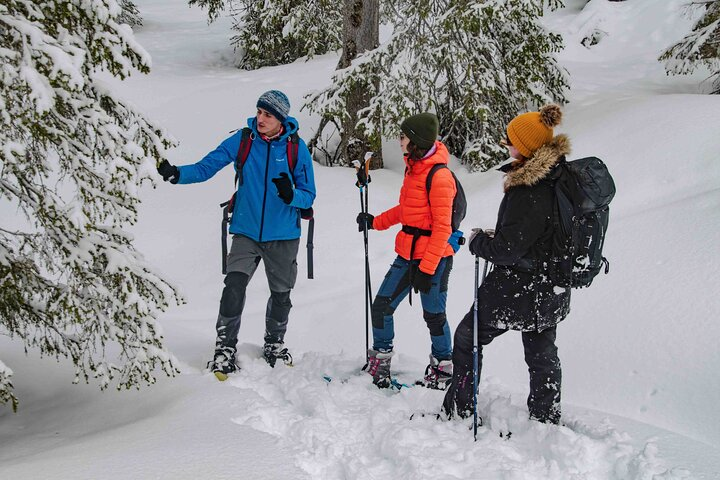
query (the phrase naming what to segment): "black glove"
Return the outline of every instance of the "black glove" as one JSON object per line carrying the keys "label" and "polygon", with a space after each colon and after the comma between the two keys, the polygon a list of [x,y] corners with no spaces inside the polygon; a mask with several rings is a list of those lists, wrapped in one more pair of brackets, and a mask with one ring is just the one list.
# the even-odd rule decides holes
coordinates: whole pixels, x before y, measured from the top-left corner
{"label": "black glove", "polygon": [[489,238],[489,236],[485,231],[481,230],[475,234],[471,241],[469,245],[469,249],[472,254],[476,256],[481,256],[480,248],[483,241],[487,238]]}
{"label": "black glove", "polygon": [[356,221],[358,224],[358,231],[362,233],[367,225],[367,230],[373,229],[373,225],[374,217],[372,214],[362,212],[357,215]]}
{"label": "black glove", "polygon": [[357,169],[356,174],[357,179],[356,184],[356,186],[360,187],[362,186],[366,186],[370,183],[371,179],[369,175],[366,171],[364,167]]}
{"label": "black glove", "polygon": [[413,276],[412,285],[415,291],[427,294],[430,291],[432,284],[431,280],[433,275],[424,272],[417,268]]}
{"label": "black glove", "polygon": [[157,167],[158,173],[162,176],[164,181],[169,181],[173,184],[177,184],[180,175],[179,170],[177,167],[171,164],[167,160],[163,160]]}
{"label": "black glove", "polygon": [[294,197],[294,193],[292,183],[286,172],[281,172],[279,177],[273,178],[272,181],[275,185],[278,191],[278,195],[282,200],[286,204],[290,204]]}

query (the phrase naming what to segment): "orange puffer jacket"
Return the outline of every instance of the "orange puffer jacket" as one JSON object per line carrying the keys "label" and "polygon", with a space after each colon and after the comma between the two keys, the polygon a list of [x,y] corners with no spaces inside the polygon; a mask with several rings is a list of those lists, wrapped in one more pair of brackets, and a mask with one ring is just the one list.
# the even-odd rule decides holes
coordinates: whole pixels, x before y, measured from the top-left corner
{"label": "orange puffer jacket", "polygon": [[[440,169],[434,174],[429,200],[426,188],[426,181],[428,173],[435,164],[447,164],[449,156],[446,146],[437,140],[435,144],[436,150],[430,157],[414,162],[406,162],[407,167],[400,193],[399,204],[374,218],[373,229],[384,230],[396,224],[400,224],[432,231],[431,236],[420,236],[415,244],[414,259],[421,259],[419,270],[433,275],[442,257],[452,256],[454,252],[448,241],[451,234],[452,203],[456,192],[455,182],[449,169]],[[401,231],[396,235],[395,251],[406,260],[410,259],[413,236]]]}

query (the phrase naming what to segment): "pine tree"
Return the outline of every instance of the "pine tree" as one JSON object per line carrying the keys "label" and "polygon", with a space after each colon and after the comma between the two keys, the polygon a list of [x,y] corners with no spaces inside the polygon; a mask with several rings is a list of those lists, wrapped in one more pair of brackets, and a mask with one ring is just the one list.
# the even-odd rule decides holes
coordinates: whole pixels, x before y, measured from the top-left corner
{"label": "pine tree", "polygon": [[[116,97],[99,77],[108,74],[124,79],[134,71],[149,72],[149,57],[133,38],[131,28],[118,22],[122,10],[115,0],[0,0],[1,67],[0,72],[0,196],[3,210],[15,215],[4,215],[0,228],[0,333],[38,349],[43,356],[70,358],[76,367],[76,381],[96,377],[102,389],[115,380],[119,388],[154,382],[156,367],[170,376],[177,372],[174,359],[164,347],[161,329],[155,318],[160,311],[181,300],[176,289],[155,273],[133,246],[133,236],[125,229],[137,221],[138,188],[145,180],[153,182],[154,162],[162,160],[173,141],[132,107]],[[0,361],[0,402],[16,402],[12,389],[10,369]]]}
{"label": "pine tree", "polygon": [[142,18],[138,9],[135,3],[130,0],[118,0],[122,10],[122,12],[119,17],[119,23],[126,23],[132,27],[141,26],[142,24]]}
{"label": "pine tree", "polygon": [[665,62],[665,67],[668,74],[686,74],[691,73],[700,65],[705,65],[711,70],[712,88],[711,94],[720,94],[720,0],[693,0],[688,6],[691,14],[696,9],[701,8],[705,11],[694,26],[691,32],[680,41],[668,49],[658,60]]}
{"label": "pine tree", "polygon": [[208,22],[211,23],[215,21],[225,10],[230,8],[230,4],[232,0],[189,0],[188,4],[191,6],[196,5],[203,9],[207,10],[208,16]]}
{"label": "pine tree", "polygon": [[543,0],[490,0],[483,2],[463,0],[401,0],[385,7],[385,17],[394,21],[394,30],[390,39],[378,48],[362,56],[349,67],[336,73],[329,88],[307,98],[307,108],[325,118],[339,119],[346,109],[346,93],[356,84],[361,83],[371,89],[369,106],[360,112],[359,127],[370,133],[378,129],[384,137],[396,137],[400,123],[406,116],[424,111],[435,111],[440,119],[441,136],[450,150],[472,169],[487,169],[506,158],[506,152],[497,144],[508,121],[519,112],[549,101],[563,102],[567,83],[565,74],[552,55],[563,47],[560,36],[546,31],[537,22],[543,11]]}
{"label": "pine tree", "polygon": [[13,386],[10,379],[14,373],[0,360],[0,404],[5,404],[10,402],[14,411],[16,411],[18,403],[17,397],[13,393]]}
{"label": "pine tree", "polygon": [[246,69],[255,69],[263,67],[290,63],[300,58],[309,58],[339,49],[341,44],[342,22],[342,2],[335,0],[310,0],[302,2],[291,0],[190,0],[190,5],[198,5],[208,10],[209,20],[213,21],[225,10],[229,11],[234,20],[233,30],[237,32],[231,41],[240,53],[239,66]]}

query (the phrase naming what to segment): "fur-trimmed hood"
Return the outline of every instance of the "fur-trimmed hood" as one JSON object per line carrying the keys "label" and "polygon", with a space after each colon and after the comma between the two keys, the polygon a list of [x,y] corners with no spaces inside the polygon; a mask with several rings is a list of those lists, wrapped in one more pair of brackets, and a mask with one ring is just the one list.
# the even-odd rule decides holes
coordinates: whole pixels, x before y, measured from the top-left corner
{"label": "fur-trimmed hood", "polygon": [[511,163],[505,177],[504,186],[505,191],[516,186],[530,186],[534,185],[547,176],[554,166],[559,162],[560,158],[570,153],[570,141],[566,135],[561,134],[554,137],[552,140],[536,150],[533,156],[523,161],[515,161]]}

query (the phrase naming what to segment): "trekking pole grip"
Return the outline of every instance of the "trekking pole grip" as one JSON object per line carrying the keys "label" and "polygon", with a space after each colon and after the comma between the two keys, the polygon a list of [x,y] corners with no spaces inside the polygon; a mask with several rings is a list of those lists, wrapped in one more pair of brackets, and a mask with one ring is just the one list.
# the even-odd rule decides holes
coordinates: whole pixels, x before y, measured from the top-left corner
{"label": "trekking pole grip", "polygon": [[361,189],[368,186],[368,184],[371,180],[369,173],[372,157],[373,156],[372,152],[366,152],[362,162],[357,160],[353,161],[353,165],[356,170],[356,175],[357,179],[356,184]]}

